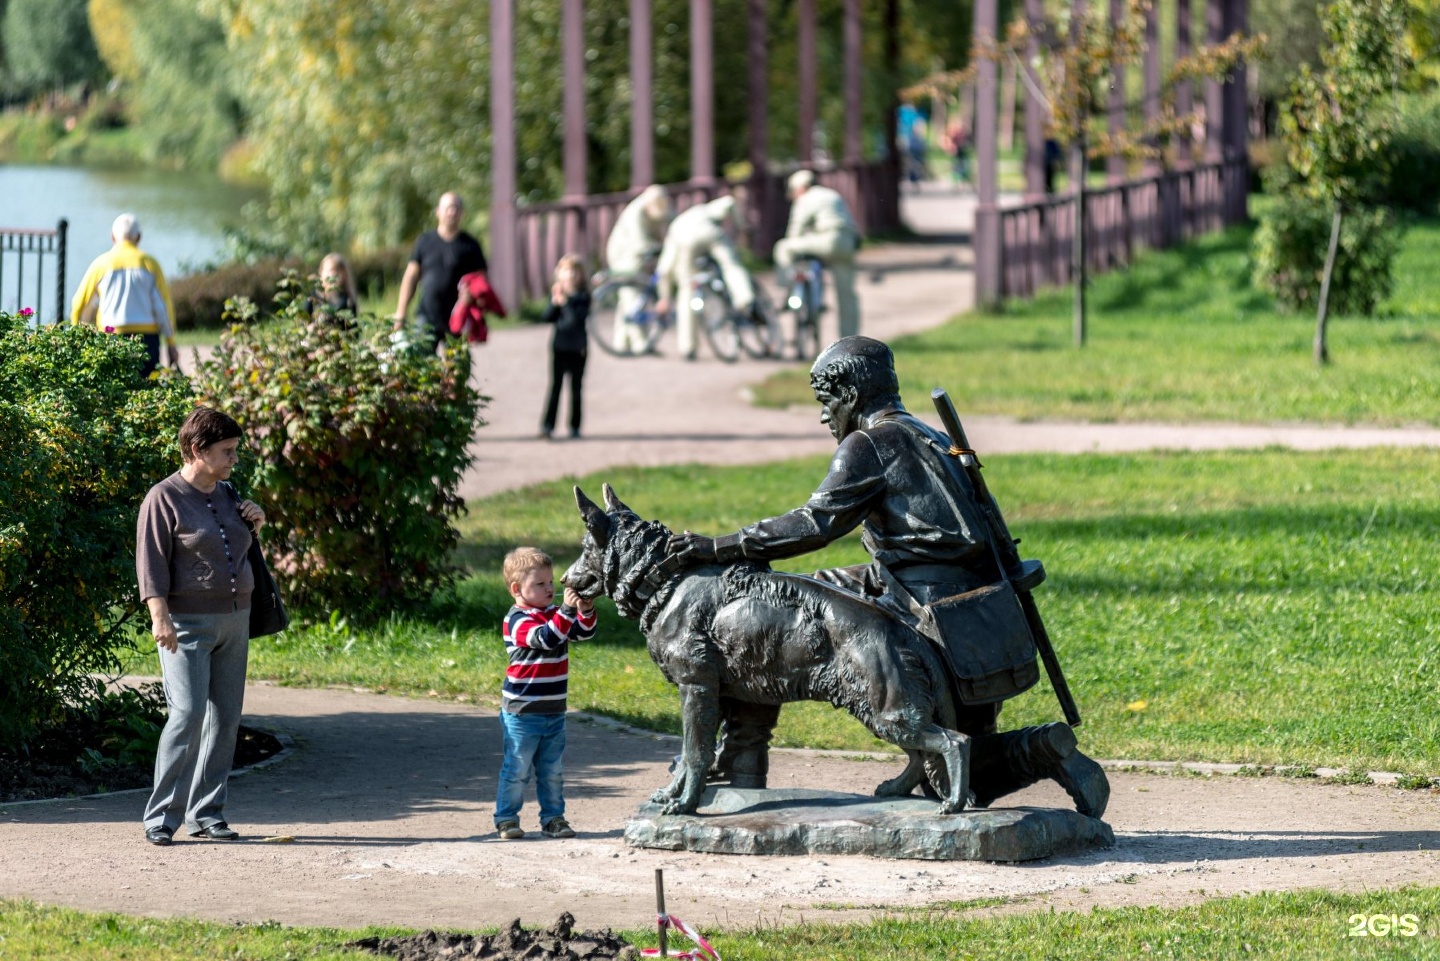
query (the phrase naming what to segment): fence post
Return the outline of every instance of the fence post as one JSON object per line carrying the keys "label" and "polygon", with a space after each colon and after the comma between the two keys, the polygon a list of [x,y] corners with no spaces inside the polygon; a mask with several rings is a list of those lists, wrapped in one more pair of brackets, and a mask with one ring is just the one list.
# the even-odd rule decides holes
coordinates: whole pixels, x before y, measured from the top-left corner
{"label": "fence post", "polygon": [[1134,182],[1128,181],[1122,184],[1120,192],[1122,241],[1124,254],[1124,264],[1127,268],[1133,261],[1133,216],[1131,190]]}
{"label": "fence post", "polygon": [[56,283],[57,323],[63,323],[65,318],[67,246],[68,220],[62,217],[57,224],[56,259]]}

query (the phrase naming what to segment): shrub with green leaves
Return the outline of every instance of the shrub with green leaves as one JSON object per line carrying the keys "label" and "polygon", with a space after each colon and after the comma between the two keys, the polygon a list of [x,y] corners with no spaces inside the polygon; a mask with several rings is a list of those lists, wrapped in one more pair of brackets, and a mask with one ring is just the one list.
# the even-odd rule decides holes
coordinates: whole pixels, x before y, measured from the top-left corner
{"label": "shrub with green leaves", "polygon": [[271,306],[276,284],[282,277],[286,269],[299,267],[299,262],[270,258],[251,263],[231,263],[175,280],[170,284],[177,330],[214,329],[226,327],[225,306],[231,297],[244,297],[258,304]]}
{"label": "shrub with green leaves", "polygon": [[197,372],[197,386],[205,400],[232,415],[245,431],[253,489],[247,493],[266,509],[267,524],[263,539],[277,579],[292,611],[315,618],[337,610],[356,621],[373,620],[428,597],[453,581],[451,555],[459,537],[454,521],[464,504],[456,491],[472,458],[466,451],[486,400],[469,385],[470,361],[467,348],[455,341],[441,357],[391,344],[388,324],[360,323],[358,330],[312,320],[303,309],[306,291],[292,272],[281,285],[279,321],[258,332],[253,325],[259,310],[238,298],[227,307],[233,324],[212,357]]}
{"label": "shrub with green leaves", "polygon": [[[1278,306],[1290,311],[1314,310],[1319,296],[1332,226],[1333,204],[1296,191],[1277,191],[1272,202],[1261,211],[1254,241],[1254,283],[1273,295]],[[1400,246],[1392,214],[1385,208],[1360,208],[1348,212],[1342,223],[1329,296],[1330,311],[1338,314],[1369,315],[1393,288],[1392,264]]]}
{"label": "shrub with green leaves", "polygon": [[1384,197],[1385,203],[1433,216],[1440,207],[1440,91],[1431,91],[1424,94],[1413,94],[1401,98],[1398,119],[1391,143],[1391,166]]}
{"label": "shrub with green leaves", "polygon": [[65,325],[31,330],[25,317],[0,312],[0,750],[20,750],[37,731],[70,707],[100,695],[94,674],[118,672],[116,649],[126,641],[140,605],[133,559],[137,509],[148,488],[180,466],[175,432],[193,405],[189,382],[164,372],[148,380],[140,375],[145,353],[137,339],[103,334],[85,326]]}

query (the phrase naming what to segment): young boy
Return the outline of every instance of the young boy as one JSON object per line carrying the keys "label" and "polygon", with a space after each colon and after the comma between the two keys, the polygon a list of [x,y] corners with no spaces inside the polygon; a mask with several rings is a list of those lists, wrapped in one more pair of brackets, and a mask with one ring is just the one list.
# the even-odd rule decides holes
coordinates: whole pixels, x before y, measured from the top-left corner
{"label": "young boy", "polygon": [[518,547],[505,555],[503,573],[514,602],[506,616],[502,633],[510,663],[503,683],[501,720],[504,740],[504,758],[500,772],[494,821],[500,839],[511,840],[525,836],[517,821],[525,786],[534,774],[543,835],[555,838],[571,838],[575,833],[564,817],[562,758],[565,745],[569,642],[593,638],[597,619],[593,604],[566,587],[562,606],[554,606],[553,561],[537,547]]}

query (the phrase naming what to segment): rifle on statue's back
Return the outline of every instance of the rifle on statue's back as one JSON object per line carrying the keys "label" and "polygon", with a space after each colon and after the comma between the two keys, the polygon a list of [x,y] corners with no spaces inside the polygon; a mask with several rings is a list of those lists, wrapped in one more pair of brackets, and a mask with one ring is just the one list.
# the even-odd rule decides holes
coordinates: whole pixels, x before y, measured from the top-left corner
{"label": "rifle on statue's back", "polygon": [[952,444],[949,454],[957,459],[970,480],[989,527],[991,536],[1004,569],[1000,572],[1011,581],[1047,673],[1068,723],[1073,727],[1080,726],[1081,718],[1062,671],[1056,654],[1031,592],[1044,578],[1044,568],[1038,560],[1020,560],[1016,544],[981,474],[981,465],[966,436],[953,403],[942,388],[932,390],[932,399]]}

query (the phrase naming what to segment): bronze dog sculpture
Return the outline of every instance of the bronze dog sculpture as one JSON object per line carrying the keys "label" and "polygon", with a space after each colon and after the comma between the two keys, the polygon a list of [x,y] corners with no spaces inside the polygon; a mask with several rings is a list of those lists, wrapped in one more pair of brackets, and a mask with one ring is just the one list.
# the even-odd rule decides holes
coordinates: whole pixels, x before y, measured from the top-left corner
{"label": "bronze dog sculpture", "polygon": [[672,782],[651,797],[668,814],[696,812],[715,753],[721,696],[765,705],[817,699],[845,709],[878,737],[905,750],[911,759],[906,771],[876,788],[877,796],[907,795],[923,778],[939,799],[941,814],[963,810],[969,794],[970,738],[954,730],[955,702],[938,655],[921,636],[871,603],[812,578],[771,572],[767,566],[743,562],[670,571],[664,563],[670,530],[657,522],[644,520],[618,500],[608,484],[604,485],[604,510],[575,487],[575,497],[587,530],[581,558],[564,574],[564,583],[584,597],[610,596],[623,616],[640,621],[651,658],[681,694],[683,752]]}

